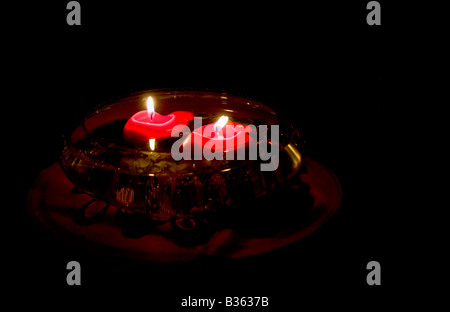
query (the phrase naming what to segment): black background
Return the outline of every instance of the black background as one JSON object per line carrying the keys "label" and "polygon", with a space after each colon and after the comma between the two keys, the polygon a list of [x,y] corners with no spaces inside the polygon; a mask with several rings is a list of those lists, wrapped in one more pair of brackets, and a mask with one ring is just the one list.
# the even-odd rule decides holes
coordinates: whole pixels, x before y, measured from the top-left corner
{"label": "black background", "polygon": [[[7,231],[8,258],[12,260],[8,272],[10,289],[17,289],[39,299],[36,304],[51,307],[61,300],[71,304],[112,304],[124,303],[132,308],[136,303],[144,310],[176,309],[187,296],[222,299],[226,296],[268,296],[273,309],[290,308],[300,309],[304,304],[332,307],[339,303],[364,308],[382,306],[395,295],[395,289],[403,280],[403,252],[395,213],[394,182],[385,180],[393,175],[387,159],[394,153],[388,142],[392,112],[395,108],[399,84],[391,43],[397,40],[394,21],[399,9],[382,0],[382,26],[367,26],[367,1],[269,2],[249,4],[222,2],[205,4],[185,2],[95,2],[80,1],[82,26],[67,26],[66,21],[66,1],[60,3],[36,2],[11,9],[18,17],[9,23],[12,54],[6,61],[15,67],[8,79],[18,88],[12,90],[13,100],[5,106],[7,114],[17,116],[17,127],[11,125],[2,133],[16,152],[5,157],[18,165],[12,166],[11,188],[5,198],[16,198],[14,206],[7,209],[4,227]],[[190,263],[177,265],[140,263],[93,254],[66,244],[38,229],[28,217],[25,209],[27,192],[41,170],[57,161],[63,145],[63,135],[69,133],[81,120],[86,112],[103,101],[141,89],[167,87],[212,88],[253,97],[287,115],[301,129],[306,140],[306,153],[331,168],[341,181],[344,195],[342,205],[330,221],[313,234],[290,246],[258,256],[236,260],[201,258]],[[72,260],[80,261],[82,269],[82,286],[67,287],[65,265]],[[382,286],[366,285],[366,264],[372,260],[380,261],[382,268]],[[358,306],[356,298],[365,300],[366,305]]]}

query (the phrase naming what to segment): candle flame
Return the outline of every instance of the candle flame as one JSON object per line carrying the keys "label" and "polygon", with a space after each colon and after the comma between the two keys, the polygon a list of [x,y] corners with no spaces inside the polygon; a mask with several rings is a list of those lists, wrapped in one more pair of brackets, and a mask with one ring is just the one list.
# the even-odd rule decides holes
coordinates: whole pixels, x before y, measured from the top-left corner
{"label": "candle flame", "polygon": [[155,139],[149,139],[149,146],[152,151],[155,149]]}
{"label": "candle flame", "polygon": [[153,119],[155,112],[153,100],[151,96],[149,96],[147,100],[147,109],[148,115],[150,119]]}
{"label": "candle flame", "polygon": [[214,130],[217,132],[221,130],[226,124],[228,121],[228,117],[226,116],[221,116],[218,121],[214,124]]}

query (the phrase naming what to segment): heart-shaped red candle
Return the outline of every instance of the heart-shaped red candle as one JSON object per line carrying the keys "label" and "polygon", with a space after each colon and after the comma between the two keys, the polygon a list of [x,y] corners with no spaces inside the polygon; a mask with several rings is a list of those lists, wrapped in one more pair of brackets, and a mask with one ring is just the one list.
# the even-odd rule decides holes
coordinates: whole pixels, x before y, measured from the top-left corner
{"label": "heart-shaped red candle", "polygon": [[168,115],[162,115],[154,111],[153,99],[150,96],[147,100],[147,110],[140,111],[133,115],[127,122],[124,128],[123,135],[126,140],[133,143],[146,143],[151,139],[160,139],[170,137],[172,129],[177,125],[187,125],[188,122],[194,118],[194,114],[192,112],[182,111],[175,111]]}
{"label": "heart-shaped red candle", "polygon": [[189,144],[193,144],[193,146],[201,146],[202,149],[205,148],[209,149],[214,152],[228,152],[244,148],[251,141],[253,142],[248,130],[245,130],[246,126],[228,120],[228,117],[222,116],[216,123],[203,126],[194,130],[191,134],[183,143],[183,145]]}

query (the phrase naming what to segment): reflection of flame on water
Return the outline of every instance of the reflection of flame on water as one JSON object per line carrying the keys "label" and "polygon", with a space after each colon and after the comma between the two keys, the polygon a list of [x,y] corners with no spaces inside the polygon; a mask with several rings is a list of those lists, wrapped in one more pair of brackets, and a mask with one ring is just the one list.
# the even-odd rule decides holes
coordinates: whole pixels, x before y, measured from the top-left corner
{"label": "reflection of flame on water", "polygon": [[149,139],[149,146],[152,151],[155,149],[155,139]]}

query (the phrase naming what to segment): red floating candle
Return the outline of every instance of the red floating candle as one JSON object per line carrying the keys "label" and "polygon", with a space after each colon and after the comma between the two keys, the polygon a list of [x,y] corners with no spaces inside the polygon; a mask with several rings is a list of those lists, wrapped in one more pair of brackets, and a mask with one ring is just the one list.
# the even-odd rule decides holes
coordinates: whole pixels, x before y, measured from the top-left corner
{"label": "red floating candle", "polygon": [[253,138],[249,134],[253,132],[253,128],[246,128],[246,126],[235,122],[228,121],[228,117],[222,116],[216,123],[212,124],[212,123],[195,129],[183,143],[184,147],[188,144],[193,144],[194,150],[210,150],[213,152],[228,152],[244,148]]}
{"label": "red floating candle", "polygon": [[127,122],[124,128],[123,135],[125,139],[130,142],[143,144],[149,142],[150,139],[160,139],[170,137],[172,128],[177,125],[187,125],[188,121],[192,120],[194,116],[193,112],[182,111],[175,111],[168,115],[162,115],[156,112],[155,111],[151,95],[147,100],[147,110],[140,111],[133,115]]}

